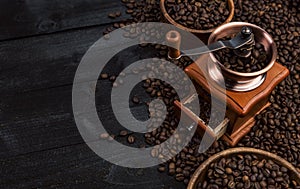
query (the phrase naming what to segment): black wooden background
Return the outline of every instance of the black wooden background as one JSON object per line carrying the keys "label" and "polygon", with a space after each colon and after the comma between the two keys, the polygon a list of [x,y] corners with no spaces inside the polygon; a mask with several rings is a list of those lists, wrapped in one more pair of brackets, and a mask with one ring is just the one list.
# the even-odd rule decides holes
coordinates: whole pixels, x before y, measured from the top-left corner
{"label": "black wooden background", "polygon": [[[159,173],[156,167],[145,169],[131,169],[119,167],[111,164],[102,159],[89,149],[81,137],[75,124],[72,112],[72,82],[78,65],[82,57],[89,47],[101,37],[104,29],[114,23],[130,18],[125,12],[125,8],[119,0],[0,0],[0,87],[1,91],[0,106],[0,188],[120,188],[124,189],[137,188],[185,188],[185,186],[166,174]],[[108,13],[121,10],[122,16],[113,20],[107,17]],[[132,53],[127,53],[126,62],[135,56],[134,49]],[[105,112],[105,105],[100,103],[100,110]],[[96,98],[105,100],[106,96],[100,96]],[[107,83],[103,86],[111,87]],[[120,59],[120,64],[125,61]],[[136,107],[139,111],[142,107]]]}

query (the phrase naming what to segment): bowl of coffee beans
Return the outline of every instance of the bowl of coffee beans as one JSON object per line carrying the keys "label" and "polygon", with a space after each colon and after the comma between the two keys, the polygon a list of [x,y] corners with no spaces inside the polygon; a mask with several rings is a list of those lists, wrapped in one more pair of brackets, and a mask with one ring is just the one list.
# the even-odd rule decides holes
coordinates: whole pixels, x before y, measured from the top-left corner
{"label": "bowl of coffee beans", "polygon": [[[212,62],[209,66],[210,75],[219,77],[221,74],[228,83],[238,84],[240,83],[246,86],[245,84],[249,83],[248,89],[250,90],[254,88],[259,86],[258,84],[263,82],[266,73],[272,68],[275,63],[277,56],[277,50],[276,45],[274,41],[270,35],[264,30],[258,26],[250,23],[242,22],[232,22],[221,26],[214,31],[213,31],[208,40],[208,44],[211,44],[217,41],[229,40],[236,36],[241,30],[244,27],[250,28],[254,37],[254,42],[251,47],[250,55],[246,57],[241,56],[237,54],[235,49],[222,49],[209,54]],[[218,78],[215,78],[216,81]]]}
{"label": "bowl of coffee beans", "polygon": [[223,189],[228,188],[247,189],[251,188],[260,189],[266,188],[271,189],[289,188],[300,189],[300,173],[290,163],[278,156],[269,152],[252,148],[239,147],[241,148],[234,148],[223,151],[207,159],[195,172],[191,178],[188,189]]}
{"label": "bowl of coffee beans", "polygon": [[183,30],[188,31],[195,34],[200,38],[204,37],[208,37],[210,33],[220,26],[231,21],[234,15],[234,4],[233,0],[161,0],[160,3],[161,10],[167,22],[168,22]]}

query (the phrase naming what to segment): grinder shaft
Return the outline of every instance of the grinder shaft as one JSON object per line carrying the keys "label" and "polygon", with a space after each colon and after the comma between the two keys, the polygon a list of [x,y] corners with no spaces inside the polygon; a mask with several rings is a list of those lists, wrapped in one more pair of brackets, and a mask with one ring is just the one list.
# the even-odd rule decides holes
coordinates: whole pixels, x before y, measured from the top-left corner
{"label": "grinder shaft", "polygon": [[169,47],[169,51],[168,55],[170,59],[178,59],[182,56],[192,56],[199,55],[216,51],[221,49],[226,48],[234,49],[235,54],[238,56],[243,57],[247,57],[251,55],[251,51],[253,47],[255,42],[253,33],[252,32],[251,28],[247,27],[243,27],[240,33],[237,34],[237,36],[230,40],[220,41],[218,41],[212,44],[206,46],[202,46],[198,48],[187,50],[185,52],[184,50],[185,54],[181,54],[180,49],[181,40],[181,36],[179,32],[173,30],[168,32],[166,35],[166,40]]}

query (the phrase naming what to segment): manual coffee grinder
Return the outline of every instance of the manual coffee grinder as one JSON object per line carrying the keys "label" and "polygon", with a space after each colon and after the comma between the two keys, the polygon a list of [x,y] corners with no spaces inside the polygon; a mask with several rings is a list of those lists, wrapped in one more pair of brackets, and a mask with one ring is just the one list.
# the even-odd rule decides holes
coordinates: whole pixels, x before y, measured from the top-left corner
{"label": "manual coffee grinder", "polygon": [[[173,59],[177,59],[183,56],[198,55],[202,54],[197,60],[185,69],[186,74],[191,78],[197,91],[197,94],[191,94],[184,100],[180,102],[176,100],[174,103],[177,114],[183,112],[184,120],[188,125],[192,123],[197,123],[197,132],[201,135],[205,131],[215,140],[222,139],[228,142],[230,146],[235,146],[239,141],[243,137],[251,130],[255,123],[255,116],[270,105],[269,98],[272,92],[277,85],[287,77],[289,73],[288,69],[276,62],[277,54],[276,46],[271,36],[263,29],[253,24],[242,22],[232,22],[219,27],[210,35],[207,46],[185,51],[185,55],[180,52],[181,35],[176,31],[170,31],[166,36],[167,43],[172,44],[173,48],[169,47],[169,58]],[[230,70],[224,67],[214,56],[212,52],[219,49],[226,48],[232,48],[237,56],[248,56],[254,43],[259,43],[263,45],[269,59],[269,64],[264,68],[259,71],[251,73],[243,73]],[[190,109],[188,108],[188,104],[193,103],[195,99],[199,96],[210,102],[210,96],[213,92],[216,97],[226,96],[226,111],[224,120],[216,127],[212,128]],[[221,76],[224,79],[226,90],[220,89],[221,85],[220,80]],[[236,35],[234,38],[228,41],[219,41],[221,38]]]}

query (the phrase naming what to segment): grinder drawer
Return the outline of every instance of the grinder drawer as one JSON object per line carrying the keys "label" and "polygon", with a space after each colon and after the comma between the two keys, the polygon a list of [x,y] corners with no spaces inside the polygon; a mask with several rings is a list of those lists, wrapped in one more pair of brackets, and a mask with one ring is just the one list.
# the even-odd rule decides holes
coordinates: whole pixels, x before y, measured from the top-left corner
{"label": "grinder drawer", "polygon": [[[209,119],[210,107],[210,103],[209,103],[195,93],[189,96],[181,102],[177,101],[174,102],[175,107],[175,111],[178,117],[180,117],[180,113],[182,113],[182,118],[183,123],[187,125],[188,128],[192,127],[197,126],[197,132],[199,135],[203,135],[205,131],[213,140],[217,140],[224,135],[227,129],[227,127],[229,123],[229,119],[225,117],[222,121],[220,121],[217,123],[213,123],[214,126],[209,125],[208,121]],[[200,115],[197,115],[193,110],[196,105],[200,106]],[[217,113],[219,112],[215,112],[213,113]]]}

